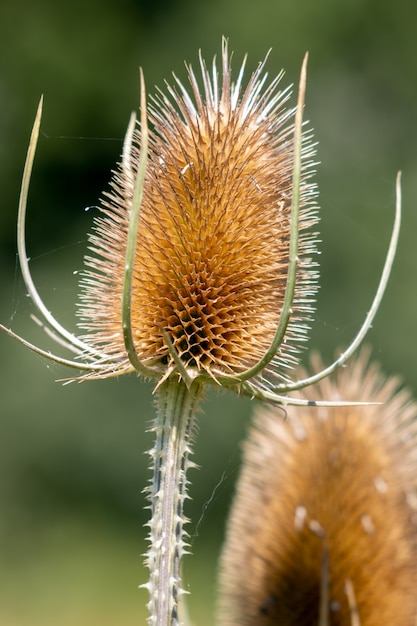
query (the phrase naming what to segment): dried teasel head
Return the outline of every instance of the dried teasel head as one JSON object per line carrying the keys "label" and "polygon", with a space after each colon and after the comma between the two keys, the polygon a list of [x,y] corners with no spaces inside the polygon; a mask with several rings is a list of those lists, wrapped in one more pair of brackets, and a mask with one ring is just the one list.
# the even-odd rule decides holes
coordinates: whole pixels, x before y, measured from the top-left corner
{"label": "dried teasel head", "polygon": [[40,105],[31,138],[23,180],[18,219],[18,245],[21,268],[28,292],[44,320],[45,329],[62,345],[76,353],[76,360],[65,359],[43,350],[16,336],[11,329],[1,328],[41,355],[83,371],[81,378],[103,378],[133,371],[162,383],[173,375],[190,386],[194,380],[226,386],[241,393],[279,403],[307,403],[305,399],[291,399],[286,395],[328,375],[354,352],[369,328],[380,303],[394,259],[400,224],[400,184],[398,176],[396,219],[380,284],[363,326],[347,350],[335,362],[314,377],[291,382],[291,370],[297,362],[298,349],[307,338],[317,288],[316,235],[317,211],[315,186],[311,179],[314,167],[314,144],[302,121],[306,83],[306,59],[302,67],[296,108],[288,108],[289,89],[280,89],[281,75],[269,82],[261,62],[244,87],[244,64],[233,83],[230,57],[226,40],[223,41],[220,77],[214,60],[211,73],[200,57],[202,88],[191,66],[187,67],[191,94],[177,78],[146,105],[144,81],[141,73],[141,119],[138,128],[133,115],[126,135],[122,161],[101,204],[90,241],[91,254],[86,259],[79,312],[83,335],[77,336],[60,325],[40,297],[31,277],[25,241],[25,219],[27,195],[41,117]]}
{"label": "dried teasel head", "polygon": [[[339,370],[334,380],[327,379],[312,389],[317,398],[366,400],[377,404],[361,407],[289,409],[286,422],[277,409],[263,407],[256,413],[255,422],[245,446],[243,470],[228,526],[228,534],[222,560],[222,625],[257,626],[277,624],[289,626],[318,624],[322,626],[377,626],[381,624],[414,625],[417,615],[417,462],[415,453],[417,405],[406,390],[398,390],[399,379],[385,377],[376,364],[368,365],[369,351],[365,350],[347,369]],[[323,366],[317,357],[314,362],[316,372]]]}
{"label": "dried teasel head", "polygon": [[[255,366],[268,350],[273,340],[283,308],[289,269],[291,230],[290,226],[294,163],[294,109],[286,107],[290,94],[288,89],[280,90],[281,74],[265,88],[264,62],[260,64],[246,86],[242,87],[243,69],[233,84],[227,44],[224,40],[220,84],[215,64],[211,76],[201,57],[202,91],[192,68],[188,67],[191,96],[178,79],[165,92],[159,91],[149,107],[148,120],[152,128],[149,134],[148,154],[132,269],[131,306],[132,339],[138,359],[158,371],[175,368],[173,352],[191,378],[200,375],[213,380],[241,373]],[[126,354],[122,331],[122,299],[130,212],[144,135],[138,129],[132,137],[132,146],[113,180],[111,193],[106,196],[90,242],[94,256],[88,258],[83,288],[81,314],[83,327],[90,331],[84,340],[118,361],[120,370],[134,369]],[[317,236],[311,229],[317,222],[316,187],[311,181],[314,151],[310,135],[305,133],[302,140],[298,232],[298,257],[291,316],[283,338],[269,367],[274,372],[294,364],[297,345],[305,338],[316,291],[317,265],[314,259]]]}

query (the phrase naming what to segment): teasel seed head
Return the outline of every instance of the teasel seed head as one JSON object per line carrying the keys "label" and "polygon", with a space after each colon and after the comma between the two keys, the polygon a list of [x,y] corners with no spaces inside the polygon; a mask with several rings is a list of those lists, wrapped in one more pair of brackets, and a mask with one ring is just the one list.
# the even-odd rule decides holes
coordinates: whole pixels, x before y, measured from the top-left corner
{"label": "teasel seed head", "polygon": [[193,381],[222,385],[240,393],[278,404],[310,404],[308,400],[287,396],[324,378],[347,361],[360,344],[372,324],[386,287],[397,248],[401,218],[400,173],[397,177],[395,221],[380,282],[364,322],[349,346],[333,363],[311,377],[293,382],[292,373],[301,346],[307,339],[317,291],[317,191],[313,180],[315,147],[310,133],[304,129],[303,114],[306,86],[307,54],[302,65],[296,106],[288,109],[289,89],[279,90],[282,73],[268,83],[263,60],[244,87],[245,60],[234,83],[227,41],[223,40],[220,78],[214,59],[211,74],[200,54],[202,89],[191,66],[187,66],[191,95],[178,78],[158,92],[148,108],[142,71],[140,124],[136,128],[136,116],[132,114],[124,142],[122,160],[98,209],[82,281],[79,311],[81,337],[63,327],[40,297],[31,275],[25,237],[27,197],[42,115],[42,98],[32,132],[23,176],[18,215],[18,254],[25,286],[42,319],[34,318],[56,342],[76,354],[75,359],[64,358],[32,344],[4,326],[0,328],[38,354],[56,362],[83,371],[78,380],[116,376],[132,371],[157,380],[157,387],[173,375],[190,387]]}
{"label": "teasel seed head", "polygon": [[[244,449],[244,462],[236,497],[228,524],[227,538],[222,558],[221,589],[222,625],[257,626],[277,624],[281,626],[359,626],[378,626],[382,624],[414,626],[417,615],[417,462],[415,448],[417,429],[417,405],[404,389],[398,391],[399,379],[385,377],[376,364],[368,365],[369,351],[365,350],[347,368],[339,370],[334,380],[327,379],[311,390],[317,398],[367,400],[375,404],[364,407],[317,408],[309,409],[292,407],[284,421],[281,410],[263,406],[259,409]],[[315,371],[322,369],[321,361],[315,358]]]}
{"label": "teasel seed head", "polygon": [[[294,108],[288,108],[289,89],[280,90],[281,74],[266,87],[265,61],[260,64],[244,88],[242,66],[237,82],[233,83],[227,43],[223,40],[221,84],[215,62],[211,74],[200,56],[202,90],[191,67],[187,67],[191,96],[177,78],[153,98],[148,110],[149,146],[134,258],[131,298],[131,321],[134,346],[139,359],[154,366],[157,372],[175,365],[166,341],[166,334],[185,370],[216,380],[223,375],[234,375],[253,367],[263,356],[272,343],[283,307],[289,267],[291,210],[294,163]],[[143,140],[139,128],[134,134],[131,151],[114,176],[111,193],[105,195],[90,242],[93,255],[89,257],[83,283],[81,325],[89,332],[84,341],[117,359],[120,371],[133,369],[127,356],[123,339],[121,305],[129,224],[134,188]],[[297,269],[291,319],[270,368],[285,373],[286,367],[294,365],[299,345],[306,337],[317,287],[316,234],[312,229],[317,223],[316,188],[312,181],[314,149],[310,133],[303,135]]]}

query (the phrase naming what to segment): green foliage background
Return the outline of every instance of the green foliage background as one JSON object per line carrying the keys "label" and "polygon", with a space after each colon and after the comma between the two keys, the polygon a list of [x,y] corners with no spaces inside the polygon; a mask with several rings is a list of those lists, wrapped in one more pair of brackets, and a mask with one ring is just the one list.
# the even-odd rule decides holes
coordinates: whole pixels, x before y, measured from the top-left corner
{"label": "green foliage background", "polygon": [[[184,58],[196,66],[198,48],[208,60],[220,52],[221,35],[229,36],[237,67],[247,52],[251,70],[272,46],[268,69],[272,76],[285,67],[284,84],[296,82],[304,51],[310,52],[307,112],[319,141],[322,249],[321,287],[317,315],[310,344],[330,359],[335,349],[350,340],[367,311],[376,286],[392,224],[396,170],[403,169],[404,220],[399,253],[383,305],[368,339],[387,373],[399,372],[409,386],[415,387],[417,297],[416,293],[417,171],[417,55],[415,35],[416,5],[410,0],[315,0],[178,0],[22,1],[2,0],[0,16],[0,320],[36,342],[48,345],[47,338],[29,317],[32,311],[16,265],[15,226],[20,181],[31,126],[40,94],[46,96],[42,129],[30,194],[27,241],[33,273],[42,296],[59,319],[73,328],[78,276],[94,211],[83,210],[96,204],[118,158],[129,113],[138,106],[138,65],[144,68],[149,93],[174,71],[184,78]],[[0,622],[6,626],[131,625],[145,622],[146,592],[135,587],[146,580],[140,557],[145,548],[143,523],[147,520],[142,490],[148,479],[146,452],[152,442],[145,430],[153,411],[151,389],[134,378],[62,386],[53,381],[67,373],[35,356],[4,336],[0,336]],[[191,588],[190,609],[193,622],[200,626],[212,624],[215,599],[215,568],[239,463],[240,448],[251,409],[250,403],[230,395],[210,393],[201,418],[195,460],[202,468],[193,472],[189,516],[194,556],[185,560],[186,585]]]}

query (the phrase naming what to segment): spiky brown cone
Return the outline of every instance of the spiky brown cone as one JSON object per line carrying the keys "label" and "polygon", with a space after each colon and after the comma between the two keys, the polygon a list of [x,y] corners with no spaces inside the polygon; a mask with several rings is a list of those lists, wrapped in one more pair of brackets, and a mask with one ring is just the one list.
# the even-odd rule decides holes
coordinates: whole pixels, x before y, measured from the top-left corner
{"label": "spiky brown cone", "polygon": [[[396,391],[399,382],[393,378],[386,379],[375,364],[367,368],[368,355],[363,353],[358,360],[336,374],[335,381],[326,380],[309,390],[309,398],[380,401],[384,404],[364,407],[324,408],[289,408],[286,421],[281,409],[260,408],[244,449],[244,464],[229,522],[221,569],[221,624],[245,626],[311,626],[315,624],[334,626],[415,626],[417,613],[417,588],[416,503],[417,461],[415,445],[417,406],[406,391]],[[319,608],[327,594],[328,600],[319,622]]]}
{"label": "spiky brown cone", "polygon": [[[138,230],[132,282],[131,311],[132,334],[138,356],[142,361],[165,365],[170,363],[170,357],[163,331],[167,334],[184,366],[212,377],[240,372],[256,364],[270,347],[282,312],[289,265],[290,225],[294,160],[294,109],[285,108],[290,92],[278,89],[281,75],[265,86],[264,62],[253,73],[246,87],[242,88],[243,66],[234,84],[227,43],[224,39],[222,51],[222,72],[220,78],[215,64],[212,75],[201,58],[202,90],[192,69],[188,67],[191,96],[177,79],[174,86],[158,93],[148,111],[151,126],[147,167]],[[119,361],[118,374],[133,369],[127,357],[122,332],[121,296],[123,288],[127,236],[135,175],[139,160],[141,134],[137,131],[132,151],[115,176],[90,240],[93,256],[88,258],[83,283],[81,325],[89,332],[85,341]],[[316,188],[312,182],[314,146],[309,135],[303,134],[297,277],[291,318],[283,341],[267,372],[281,382],[286,376],[285,368],[296,363],[297,344],[305,340],[317,290],[316,235],[310,228],[317,223]]]}

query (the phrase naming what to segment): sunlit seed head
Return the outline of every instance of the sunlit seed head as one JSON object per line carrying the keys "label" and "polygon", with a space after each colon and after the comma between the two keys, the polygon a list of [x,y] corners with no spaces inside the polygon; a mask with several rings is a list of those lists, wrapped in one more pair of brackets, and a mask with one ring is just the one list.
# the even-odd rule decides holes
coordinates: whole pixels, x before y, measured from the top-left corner
{"label": "sunlit seed head", "polygon": [[[253,74],[246,86],[242,86],[243,66],[234,85],[227,45],[224,41],[220,79],[214,62],[212,76],[201,59],[202,89],[192,69],[188,67],[190,94],[178,79],[154,97],[147,112],[151,129],[146,176],[138,229],[132,287],[131,314],[132,332],[138,357],[143,361],[168,365],[171,359],[162,331],[166,332],[184,365],[213,376],[239,372],[250,367],[262,357],[271,344],[282,310],[288,271],[293,166],[294,109],[288,109],[289,90],[279,90],[280,76],[267,85],[263,62]],[[112,191],[105,198],[90,241],[93,255],[88,258],[82,288],[81,326],[88,331],[87,342],[126,362],[126,370],[132,369],[125,354],[122,332],[121,296],[123,287],[127,235],[134,180],[140,153],[141,135],[138,129],[128,165],[121,165],[112,182]],[[305,340],[316,291],[316,265],[312,257],[316,251],[316,235],[309,230],[317,221],[314,186],[310,181],[314,151],[310,138],[306,136],[303,140],[299,256],[293,312],[284,340],[272,365],[272,371],[294,362],[298,343]]]}

